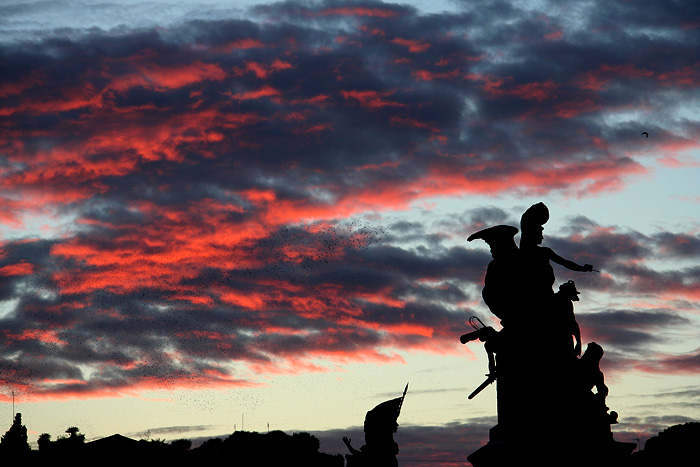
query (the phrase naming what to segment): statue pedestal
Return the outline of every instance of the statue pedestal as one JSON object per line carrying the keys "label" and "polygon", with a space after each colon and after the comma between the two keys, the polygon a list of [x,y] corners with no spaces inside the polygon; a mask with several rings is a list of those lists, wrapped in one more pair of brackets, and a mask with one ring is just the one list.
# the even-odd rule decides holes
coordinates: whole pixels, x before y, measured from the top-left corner
{"label": "statue pedestal", "polygon": [[631,453],[637,446],[633,443],[623,443],[612,440],[600,445],[582,445],[578,443],[567,444],[551,442],[544,440],[526,443],[503,441],[491,441],[467,457],[473,467],[514,467],[522,465],[531,465],[535,467],[588,467],[592,466],[601,467],[622,467],[628,465]]}

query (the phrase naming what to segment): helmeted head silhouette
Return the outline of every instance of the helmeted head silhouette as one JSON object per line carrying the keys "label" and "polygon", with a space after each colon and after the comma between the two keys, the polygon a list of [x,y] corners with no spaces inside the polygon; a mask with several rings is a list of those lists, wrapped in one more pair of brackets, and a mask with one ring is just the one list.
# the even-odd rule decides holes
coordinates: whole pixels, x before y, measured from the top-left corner
{"label": "helmeted head silhouette", "polygon": [[549,211],[547,207],[544,203],[540,202],[533,205],[525,211],[521,217],[520,225],[522,230],[543,226],[549,219]]}
{"label": "helmeted head silhouette", "polygon": [[522,233],[520,243],[521,251],[524,247],[526,249],[541,244],[543,240],[543,225],[549,220],[549,211],[545,204],[541,202],[533,205],[525,211],[521,217],[520,226]]}
{"label": "helmeted head silhouette", "polygon": [[380,431],[391,432],[395,432],[398,427],[397,421],[404,401],[408,386],[407,384],[402,396],[382,403],[366,413],[364,425],[365,432]]}

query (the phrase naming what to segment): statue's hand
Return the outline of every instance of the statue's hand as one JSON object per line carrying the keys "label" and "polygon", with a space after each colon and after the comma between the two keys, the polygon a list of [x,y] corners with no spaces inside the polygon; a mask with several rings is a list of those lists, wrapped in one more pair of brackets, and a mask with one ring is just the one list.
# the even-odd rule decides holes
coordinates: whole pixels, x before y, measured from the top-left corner
{"label": "statue's hand", "polygon": [[585,264],[583,267],[583,272],[589,272],[593,271],[593,266],[590,264]]}

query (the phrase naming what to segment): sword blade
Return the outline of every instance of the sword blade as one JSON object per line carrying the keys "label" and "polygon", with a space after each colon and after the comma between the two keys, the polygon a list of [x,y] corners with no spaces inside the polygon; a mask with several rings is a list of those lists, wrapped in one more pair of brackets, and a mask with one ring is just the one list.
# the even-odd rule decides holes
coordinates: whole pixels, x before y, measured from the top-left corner
{"label": "sword blade", "polygon": [[472,399],[477,395],[484,389],[489,385],[495,381],[494,377],[489,376],[484,382],[471,393],[468,397],[468,399]]}

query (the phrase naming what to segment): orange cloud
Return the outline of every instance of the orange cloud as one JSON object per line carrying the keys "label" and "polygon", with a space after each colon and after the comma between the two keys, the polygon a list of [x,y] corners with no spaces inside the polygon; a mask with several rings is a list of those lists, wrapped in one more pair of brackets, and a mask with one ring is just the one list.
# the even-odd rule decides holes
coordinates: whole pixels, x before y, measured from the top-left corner
{"label": "orange cloud", "polygon": [[[22,386],[23,400],[28,402],[47,401],[82,400],[121,397],[140,397],[143,393],[162,390],[197,389],[204,387],[211,389],[229,389],[239,387],[259,387],[263,384],[231,377],[225,374],[214,375],[210,372],[203,371],[198,374],[193,373],[189,374],[173,375],[166,377],[142,377],[124,381],[120,384],[112,381],[112,385],[102,382],[75,380],[50,379]],[[0,394],[0,400],[9,398],[4,394]]]}
{"label": "orange cloud", "polygon": [[264,86],[256,90],[244,92],[242,93],[230,94],[231,98],[237,100],[247,100],[258,99],[266,97],[277,97],[281,95],[280,91],[271,86]]}
{"label": "orange cloud", "polygon": [[123,92],[134,87],[142,87],[160,90],[176,89],[209,80],[218,81],[225,79],[227,75],[218,64],[197,62],[170,67],[165,67],[153,65],[136,65],[137,71],[133,73],[116,77],[106,86],[105,91],[112,91]]}
{"label": "orange cloud", "polygon": [[459,69],[457,69],[447,72],[440,72],[438,73],[427,70],[420,70],[412,71],[411,75],[418,80],[425,81],[432,81],[436,79],[454,79],[459,77],[461,73]]}
{"label": "orange cloud", "polygon": [[611,81],[617,80],[623,78],[650,78],[656,75],[654,71],[646,69],[641,69],[632,64],[618,65],[612,65],[602,64],[599,68],[585,72],[575,79],[574,83],[579,85],[581,88],[598,91],[606,88]]}
{"label": "orange cloud", "polygon": [[563,38],[563,32],[561,31],[555,31],[553,32],[548,34],[544,36],[545,40],[550,41],[559,40]]}
{"label": "orange cloud", "polygon": [[359,102],[364,107],[372,109],[387,107],[397,107],[402,108],[407,106],[404,104],[388,100],[385,98],[395,93],[392,91],[381,92],[373,91],[362,91],[354,90],[346,91],[344,90],[340,92],[345,99],[353,99]]}
{"label": "orange cloud", "polygon": [[408,48],[409,52],[415,53],[419,53],[424,52],[430,48],[431,44],[427,42],[423,42],[414,40],[398,38],[394,38],[389,42],[395,44],[404,46]]}
{"label": "orange cloud", "polygon": [[554,81],[535,82],[511,85],[512,77],[504,77],[486,76],[470,74],[467,79],[485,81],[483,88],[486,93],[494,97],[509,96],[513,96],[521,99],[541,101],[555,97],[558,86]]}
{"label": "orange cloud", "polygon": [[7,338],[20,341],[31,340],[35,340],[44,343],[50,344],[67,345],[67,342],[59,338],[56,330],[42,329],[28,329],[17,334],[13,334],[3,331],[3,333]]}
{"label": "orange cloud", "polygon": [[22,262],[6,266],[0,267],[0,276],[8,276],[29,275],[34,273],[35,269],[34,265],[28,262],[22,261]]}

